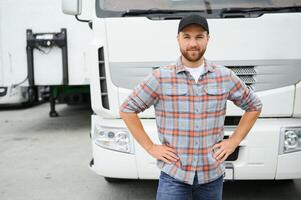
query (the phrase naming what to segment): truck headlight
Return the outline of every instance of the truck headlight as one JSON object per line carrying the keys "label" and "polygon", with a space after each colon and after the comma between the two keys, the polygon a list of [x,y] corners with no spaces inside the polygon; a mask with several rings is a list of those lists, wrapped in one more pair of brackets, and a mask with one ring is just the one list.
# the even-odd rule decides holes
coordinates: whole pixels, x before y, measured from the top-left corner
{"label": "truck headlight", "polygon": [[120,129],[113,129],[102,127],[96,126],[94,132],[93,136],[93,140],[95,144],[101,147],[121,152],[130,153],[132,152],[130,137],[128,131]]}
{"label": "truck headlight", "polygon": [[301,150],[301,127],[286,127],[281,129],[280,140],[280,154],[293,152]]}

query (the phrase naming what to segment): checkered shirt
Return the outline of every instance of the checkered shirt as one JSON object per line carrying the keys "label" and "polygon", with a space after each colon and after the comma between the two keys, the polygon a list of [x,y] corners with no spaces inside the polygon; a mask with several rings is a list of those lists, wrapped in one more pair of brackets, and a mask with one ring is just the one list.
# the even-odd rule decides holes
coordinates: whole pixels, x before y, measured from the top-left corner
{"label": "checkered shirt", "polygon": [[224,122],[226,111],[226,103],[229,99],[236,105],[247,112],[261,110],[262,106],[261,102],[254,92],[231,70],[223,66],[215,65],[205,59],[205,69],[199,78],[197,83],[183,65],[180,58],[175,65],[166,66],[155,70],[144,79],[144,81],[137,86],[120,107],[120,111],[138,113],[143,111],[153,105],[155,110],[156,121],[159,137],[162,144],[167,145],[175,149],[180,159],[177,163],[169,164],[159,160],[157,162],[158,167],[164,172],[177,179],[192,185],[196,170],[199,184],[211,182],[224,174],[225,170],[224,164],[219,164],[213,157],[213,153],[211,149],[213,145],[223,140],[224,132]]}

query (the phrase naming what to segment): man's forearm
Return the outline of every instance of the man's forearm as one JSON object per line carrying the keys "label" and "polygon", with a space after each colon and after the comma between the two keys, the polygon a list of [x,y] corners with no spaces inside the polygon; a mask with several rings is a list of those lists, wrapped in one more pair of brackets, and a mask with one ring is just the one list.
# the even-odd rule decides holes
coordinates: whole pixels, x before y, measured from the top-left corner
{"label": "man's forearm", "polygon": [[151,155],[155,158],[170,164],[174,162],[177,162],[179,158],[175,149],[165,145],[157,145],[153,143],[145,131],[139,118],[137,114],[136,113],[132,113],[120,112],[120,115],[122,119],[123,119],[133,136],[144,149]]}
{"label": "man's forearm", "polygon": [[144,149],[148,151],[149,149],[153,144],[153,143],[145,131],[137,114],[136,113],[132,113],[120,112],[120,115],[122,119],[123,119],[133,136]]}
{"label": "man's forearm", "polygon": [[241,142],[248,133],[253,126],[257,119],[260,114],[261,111],[252,111],[250,112],[245,112],[240,120],[240,121],[235,131],[231,137],[235,142],[236,140],[237,145]]}
{"label": "man's forearm", "polygon": [[238,126],[230,138],[222,141],[222,142],[215,144],[212,149],[215,153],[214,152],[214,157],[217,161],[221,163],[225,161],[229,155],[233,153],[235,149],[240,143],[248,133],[254,124],[256,120],[260,114],[260,111],[254,111],[250,112],[245,112],[240,121]]}

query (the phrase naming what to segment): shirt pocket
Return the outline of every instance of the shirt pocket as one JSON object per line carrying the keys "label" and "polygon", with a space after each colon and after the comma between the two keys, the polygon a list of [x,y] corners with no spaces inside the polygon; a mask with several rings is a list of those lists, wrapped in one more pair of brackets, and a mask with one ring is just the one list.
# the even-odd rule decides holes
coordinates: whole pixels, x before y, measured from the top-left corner
{"label": "shirt pocket", "polygon": [[173,114],[178,113],[188,113],[189,111],[189,98],[188,87],[189,86],[180,84],[178,85],[168,85],[164,87],[162,87],[162,94],[163,92],[162,98],[163,96],[163,101],[164,111],[169,112]]}
{"label": "shirt pocket", "polygon": [[163,95],[172,96],[186,96],[188,93],[188,86],[186,85],[175,85],[177,86],[167,85],[169,86],[164,86],[162,89],[162,91]]}
{"label": "shirt pocket", "polygon": [[207,112],[216,112],[225,109],[226,105],[227,98],[228,92],[227,88],[219,85],[209,85],[204,87],[205,93],[206,96],[207,94],[206,103]]}

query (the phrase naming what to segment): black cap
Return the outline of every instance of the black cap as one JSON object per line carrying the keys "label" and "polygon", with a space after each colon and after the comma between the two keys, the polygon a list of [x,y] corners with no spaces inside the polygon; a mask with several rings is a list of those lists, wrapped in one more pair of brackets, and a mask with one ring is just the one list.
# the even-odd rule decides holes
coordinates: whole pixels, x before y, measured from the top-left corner
{"label": "black cap", "polygon": [[199,15],[193,14],[191,15],[189,15],[182,18],[179,24],[178,31],[178,33],[183,30],[186,26],[193,24],[196,24],[202,26],[202,28],[208,32],[209,34],[209,29],[207,20],[206,18]]}

